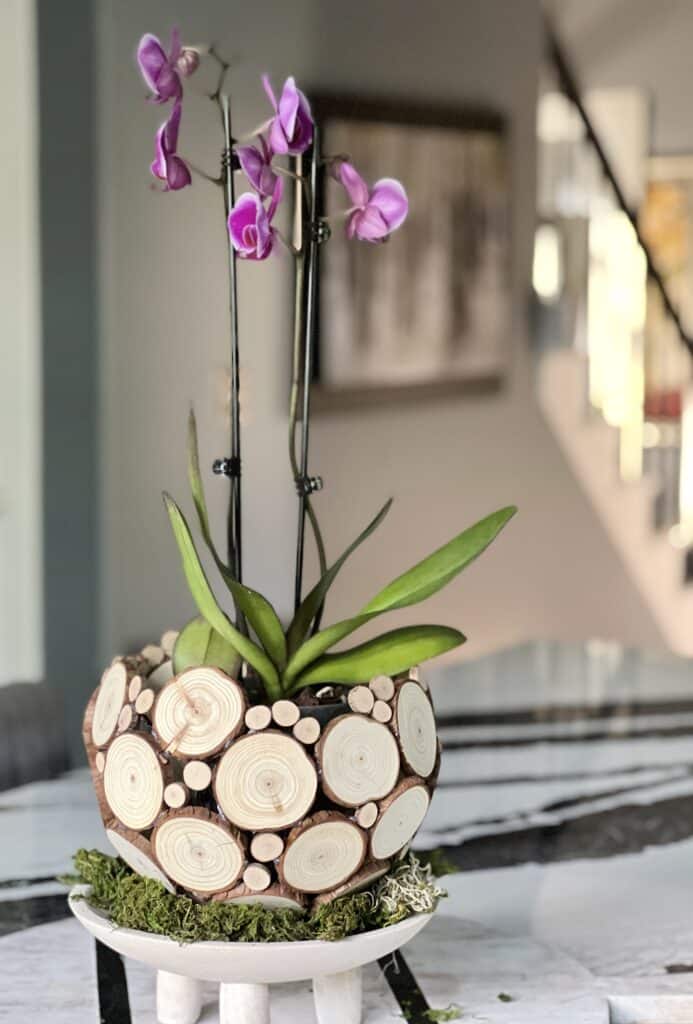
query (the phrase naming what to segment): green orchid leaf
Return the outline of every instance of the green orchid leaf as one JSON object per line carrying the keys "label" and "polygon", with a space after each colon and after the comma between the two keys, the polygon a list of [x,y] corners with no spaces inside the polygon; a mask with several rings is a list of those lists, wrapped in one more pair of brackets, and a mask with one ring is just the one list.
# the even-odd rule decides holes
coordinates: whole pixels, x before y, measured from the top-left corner
{"label": "green orchid leaf", "polygon": [[377,674],[394,675],[426,660],[446,652],[465,642],[465,636],[457,630],[442,626],[421,625],[400,628],[370,640],[347,651],[325,656],[313,664],[295,680],[290,692],[295,692],[306,686],[331,682],[347,684],[356,684],[365,682]]}
{"label": "green orchid leaf", "polygon": [[297,611],[287,633],[287,641],[289,654],[294,653],[307,634],[312,621],[322,605],[329,589],[342,566],[354,551],[376,530],[387,514],[392,504],[392,499],[389,499],[380,510],[374,518],[327,571],[304,599]]}
{"label": "green orchid leaf", "polygon": [[212,627],[226,640],[233,645],[238,652],[258,673],[264,682],[269,697],[276,700],[281,694],[277,670],[263,650],[233,626],[217,603],[200,562],[186,521],[180,509],[169,495],[165,493],[164,500],[178,548],[189,589],[200,613]]}
{"label": "green orchid leaf", "polygon": [[279,669],[283,668],[287,659],[286,640],[281,623],[272,605],[260,594],[237,581],[229,568],[218,554],[212,537],[200,467],[196,420],[194,412],[191,408],[188,421],[188,479],[202,535],[219,571],[234,599],[235,606],[245,617],[252,627],[265,650]]}
{"label": "green orchid leaf", "polygon": [[377,613],[366,615],[359,615],[336,623],[320,631],[304,642],[290,658],[283,675],[283,682],[285,688],[291,685],[294,681],[308,666],[341,640],[373,618]]}
{"label": "green orchid leaf", "polygon": [[241,659],[235,648],[209,625],[203,617],[197,617],[186,624],[179,634],[173,650],[173,668],[176,675],[188,668],[200,666],[212,666],[220,669],[230,676],[236,677],[241,665]]}
{"label": "green orchid leaf", "polygon": [[490,515],[464,531],[386,586],[361,610],[361,614],[380,613],[413,605],[436,593],[444,587],[487,548],[501,530],[517,511],[516,506],[509,506]]}

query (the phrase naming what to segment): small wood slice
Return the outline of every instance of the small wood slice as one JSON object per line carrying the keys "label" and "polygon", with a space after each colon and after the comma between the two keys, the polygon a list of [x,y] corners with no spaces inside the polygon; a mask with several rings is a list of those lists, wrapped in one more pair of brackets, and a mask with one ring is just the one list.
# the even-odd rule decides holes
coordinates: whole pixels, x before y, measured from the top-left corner
{"label": "small wood slice", "polygon": [[256,904],[262,905],[269,909],[285,909],[301,911],[305,908],[306,900],[303,895],[280,883],[271,886],[262,892],[258,893],[254,892],[241,882],[232,889],[212,895],[212,902],[233,902],[251,905]]}
{"label": "small wood slice", "polygon": [[347,700],[352,711],[363,714],[369,714],[373,708],[374,702],[374,696],[372,691],[366,686],[358,685],[349,689]]}
{"label": "small wood slice", "polygon": [[134,675],[129,683],[128,690],[128,698],[129,702],[134,703],[137,697],[141,691],[143,686],[143,680],[141,675]]}
{"label": "small wood slice", "polygon": [[105,764],[105,754],[94,746],[91,738],[94,709],[99,691],[98,686],[90,698],[85,711],[82,734],[92,779],[93,787],[102,820],[104,825],[114,817],[105,797],[102,774]]}
{"label": "small wood slice", "polygon": [[128,828],[140,831],[150,827],[162,809],[165,783],[163,769],[155,746],[148,736],[140,733],[128,732],[117,737],[108,748],[103,776],[104,792],[113,816]]}
{"label": "small wood slice", "polygon": [[253,831],[282,829],[299,821],[311,809],[317,790],[317,773],[313,762],[300,743],[291,737],[274,729],[243,735],[224,752],[217,766],[213,783],[215,795],[222,813],[238,827]]}
{"label": "small wood slice", "polygon": [[120,663],[124,665],[130,677],[137,674],[146,675],[151,669],[151,665],[142,654],[134,654],[132,655],[118,656],[114,658],[111,664],[112,666]]}
{"label": "small wood slice", "polygon": [[175,887],[155,861],[149,841],[137,832],[128,829],[113,821],[106,830],[106,835],[120,857],[139,875],[159,882],[171,893],[175,893]]}
{"label": "small wood slice", "polygon": [[103,751],[97,751],[94,759],[96,771],[101,775],[103,773],[105,766],[105,755]]}
{"label": "small wood slice", "polygon": [[395,692],[395,686],[392,678],[386,675],[378,675],[370,680],[369,687],[373,693],[376,700],[384,701],[386,702],[392,700]]}
{"label": "small wood slice", "polygon": [[242,728],[246,706],[244,692],[236,682],[219,670],[208,666],[188,669],[165,684],[158,694],[152,716],[152,724],[162,746],[177,756],[200,758],[215,753]]}
{"label": "small wood slice", "polygon": [[164,661],[165,655],[163,648],[161,646],[154,644],[148,644],[142,649],[141,654],[153,668],[157,667]]}
{"label": "small wood slice", "polygon": [[93,709],[91,728],[91,741],[97,747],[104,747],[112,737],[116,730],[120,713],[127,697],[128,679],[128,671],[123,661],[110,666],[103,674]]}
{"label": "small wood slice", "polygon": [[135,701],[135,709],[138,714],[147,715],[149,716],[155,703],[156,693],[153,688],[145,687],[138,695]]}
{"label": "small wood slice", "polygon": [[122,733],[127,731],[134,725],[135,717],[132,705],[126,704],[122,708],[118,718],[117,727],[117,732]]}
{"label": "small wood slice", "polygon": [[403,780],[388,798],[381,803],[379,818],[371,833],[370,847],[372,856],[377,860],[391,857],[404,847],[412,838],[418,830],[428,810],[430,802],[430,794],[422,779],[415,777],[410,777]]}
{"label": "small wood slice", "polygon": [[260,863],[249,863],[243,874],[243,882],[252,892],[260,892],[267,889],[271,883],[271,874],[268,868]]}
{"label": "small wood slice", "polygon": [[390,705],[382,700],[375,700],[372,711],[372,716],[375,720],[384,724],[388,723],[392,718],[393,713]]}
{"label": "small wood slice", "polygon": [[282,699],[273,703],[271,711],[272,717],[276,724],[282,727],[289,728],[293,726],[299,720],[300,714],[299,708],[293,701]]}
{"label": "small wood slice", "polygon": [[322,788],[330,800],[347,807],[358,807],[370,801],[382,799],[393,789],[399,776],[400,760],[397,744],[390,730],[385,726],[359,714],[347,714],[334,719],[328,724],[316,748],[316,756],[322,771]]}
{"label": "small wood slice", "polygon": [[241,875],[245,864],[245,855],[242,840],[238,833],[226,825],[220,817],[202,808],[187,808],[168,812],[157,825],[152,834],[152,848],[157,861],[165,872],[179,885],[188,890],[206,895],[229,889]]}
{"label": "small wood slice", "polygon": [[339,897],[365,889],[387,873],[390,866],[389,862],[369,861],[354,875],[345,883],[330,891],[319,895],[315,898],[314,905],[318,906],[330,902]]}
{"label": "small wood slice", "polygon": [[146,682],[147,686],[157,691],[161,689],[166,683],[174,677],[173,665],[172,661],[167,660],[152,671],[147,677]]}
{"label": "small wood slice", "polygon": [[321,730],[320,722],[315,718],[310,716],[300,718],[298,722],[294,725],[292,732],[296,739],[306,745],[312,745],[316,743],[320,736]]}
{"label": "small wood slice", "polygon": [[365,829],[369,829],[374,825],[378,815],[378,805],[374,802],[368,802],[358,809],[355,816],[356,820],[360,827]]}
{"label": "small wood slice", "polygon": [[189,798],[189,794],[186,786],[179,782],[172,782],[167,785],[164,790],[164,801],[169,808],[175,809],[179,809],[183,807],[187,804]]}
{"label": "small wood slice", "polygon": [[168,658],[172,658],[174,646],[179,635],[179,631],[173,630],[167,630],[162,636],[160,642],[161,647]]}
{"label": "small wood slice", "polygon": [[284,849],[284,842],[280,835],[273,833],[267,832],[254,835],[250,844],[250,851],[251,855],[257,862],[268,863],[275,860],[280,857]]}
{"label": "small wood slice", "polygon": [[197,760],[187,761],[183,768],[183,780],[187,787],[192,790],[198,792],[205,790],[211,784],[212,776],[212,769],[206,762]]}
{"label": "small wood slice", "polygon": [[356,825],[337,812],[323,811],[308,819],[290,833],[284,853],[278,865],[278,871],[281,879],[292,888],[309,893],[319,893],[329,891],[346,882],[363,864],[367,845],[365,833]]}
{"label": "small wood slice", "polygon": [[398,686],[394,701],[394,712],[392,728],[398,740],[404,766],[408,773],[427,778],[433,772],[437,751],[437,735],[434,714],[430,699],[418,683],[411,680],[407,680]]}
{"label": "small wood slice", "polygon": [[258,731],[265,729],[271,724],[272,718],[272,712],[269,706],[265,705],[256,705],[249,708],[245,714],[245,722],[246,726],[249,730]]}

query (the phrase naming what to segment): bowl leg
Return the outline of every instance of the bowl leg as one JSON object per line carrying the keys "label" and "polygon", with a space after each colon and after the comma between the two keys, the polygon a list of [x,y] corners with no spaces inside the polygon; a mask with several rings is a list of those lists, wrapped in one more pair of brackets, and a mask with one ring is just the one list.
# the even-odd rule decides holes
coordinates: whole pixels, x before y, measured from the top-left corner
{"label": "bowl leg", "polygon": [[197,980],[159,969],[157,973],[157,1019],[160,1024],[196,1024],[201,1013],[202,1005],[202,983]]}
{"label": "bowl leg", "polygon": [[313,980],[313,987],[315,1007],[318,1024],[360,1024],[362,1017],[362,989],[361,968],[336,974],[317,977]]}
{"label": "bowl leg", "polygon": [[219,1024],[270,1024],[269,995],[269,986],[265,984],[252,984],[222,983],[220,987],[219,1000]]}

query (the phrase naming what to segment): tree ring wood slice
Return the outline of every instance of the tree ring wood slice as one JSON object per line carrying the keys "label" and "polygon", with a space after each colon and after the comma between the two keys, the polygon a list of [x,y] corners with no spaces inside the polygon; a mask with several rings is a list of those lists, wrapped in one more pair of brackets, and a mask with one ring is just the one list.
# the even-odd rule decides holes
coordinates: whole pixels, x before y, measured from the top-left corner
{"label": "tree ring wood slice", "polygon": [[254,731],[266,729],[271,723],[272,719],[272,712],[269,706],[260,704],[250,707],[245,714],[245,723],[247,728]]}
{"label": "tree ring wood slice", "polygon": [[279,868],[282,879],[292,888],[309,893],[319,893],[334,889],[348,880],[361,866],[365,858],[366,841],[364,832],[352,822],[335,812],[321,812],[294,830],[289,837]]}
{"label": "tree ring wood slice", "polygon": [[370,680],[369,687],[373,693],[376,700],[384,701],[386,702],[392,700],[395,692],[395,686],[391,677],[386,675],[377,675]]}
{"label": "tree ring wood slice", "polygon": [[129,683],[128,690],[128,700],[133,704],[141,691],[143,686],[143,681],[141,675],[134,675]]}
{"label": "tree ring wood slice", "polygon": [[159,882],[171,893],[175,893],[175,887],[170,880],[154,860],[151,845],[147,839],[138,833],[113,823],[106,830],[106,836],[120,857],[139,875]]}
{"label": "tree ring wood slice", "polygon": [[349,689],[347,699],[348,704],[352,711],[364,714],[368,714],[372,711],[374,704],[374,693],[366,686],[358,685]]}
{"label": "tree ring wood slice", "polygon": [[355,817],[357,822],[362,828],[367,829],[372,827],[377,819],[378,815],[378,805],[374,802],[368,802],[357,810]]}
{"label": "tree ring wood slice", "polygon": [[219,902],[237,903],[251,905],[258,904],[270,909],[285,909],[301,911],[305,908],[306,900],[304,896],[285,885],[277,883],[262,892],[254,892],[241,882],[236,885],[233,889],[213,895],[212,902]]}
{"label": "tree ring wood slice", "polygon": [[321,725],[317,718],[311,716],[307,716],[299,719],[294,726],[292,731],[295,738],[302,743],[306,745],[314,745],[320,737],[321,729]]}
{"label": "tree ring wood slice", "polygon": [[188,802],[189,794],[186,786],[179,782],[172,782],[164,788],[164,801],[168,807],[175,809],[180,809]]}
{"label": "tree ring wood slice", "polygon": [[197,760],[191,760],[186,763],[183,768],[183,780],[189,789],[198,792],[204,790],[210,785],[212,777],[212,769],[206,762]]}
{"label": "tree ring wood slice", "polygon": [[155,702],[156,694],[154,690],[148,687],[146,687],[139,693],[135,701],[135,709],[138,714],[149,714]]}
{"label": "tree ring wood slice", "polygon": [[92,741],[96,747],[102,747],[106,745],[116,730],[119,716],[126,699],[128,683],[128,672],[126,666],[120,661],[106,669],[103,674],[93,710],[92,727]]}
{"label": "tree ring wood slice", "polygon": [[141,654],[153,668],[157,667],[164,661],[165,653],[162,647],[156,644],[148,644],[142,649]]}
{"label": "tree ring wood slice", "polygon": [[292,701],[284,699],[280,699],[273,703],[271,711],[272,717],[277,725],[288,728],[292,727],[298,722],[300,715],[300,711],[297,705]]}
{"label": "tree ring wood slice", "polygon": [[100,775],[104,773],[103,772],[105,767],[105,754],[101,751],[97,751],[94,760],[96,770]]}
{"label": "tree ring wood slice", "polygon": [[162,663],[149,674],[146,679],[146,685],[156,690],[158,690],[174,677],[173,662],[168,660]]}
{"label": "tree ring wood slice", "polygon": [[179,635],[179,631],[175,630],[167,630],[162,636],[160,642],[161,647],[168,658],[172,657],[176,641]]}
{"label": "tree ring wood slice", "polygon": [[133,725],[134,715],[132,705],[126,704],[122,708],[118,718],[117,728],[118,734],[127,731]]}
{"label": "tree ring wood slice", "polygon": [[292,737],[272,729],[240,736],[223,754],[217,766],[214,781],[214,793],[224,815],[238,827],[254,831],[280,829],[296,823],[311,809],[317,790],[317,773],[314,765],[301,744]]}
{"label": "tree ring wood slice", "polygon": [[398,687],[395,699],[395,709],[393,728],[398,739],[404,763],[410,773],[426,778],[432,774],[435,765],[437,750],[437,736],[434,712],[429,698],[417,682],[407,680]]}
{"label": "tree ring wood slice", "polygon": [[322,787],[326,795],[336,803],[349,807],[358,807],[370,801],[382,799],[393,789],[399,776],[400,758],[397,744],[391,732],[386,726],[359,714],[347,714],[332,720],[326,728],[316,749],[316,753],[322,770]]}
{"label": "tree ring wood slice", "polygon": [[375,720],[384,724],[388,723],[392,718],[392,709],[389,704],[381,700],[376,700],[373,706],[372,715]]}
{"label": "tree ring wood slice", "polygon": [[318,895],[315,899],[316,906],[328,903],[337,898],[348,894],[358,892],[368,887],[386,874],[390,866],[389,862],[372,861],[367,863],[346,882],[342,885],[331,891]]}
{"label": "tree ring wood slice", "polygon": [[162,767],[154,745],[146,736],[133,732],[119,735],[108,748],[103,776],[105,797],[114,816],[127,827],[134,830],[142,830],[151,826],[161,810],[163,802],[164,782]]}
{"label": "tree ring wood slice", "polygon": [[243,874],[243,882],[252,892],[260,892],[267,889],[271,883],[271,875],[269,869],[262,864],[258,863],[249,863]]}
{"label": "tree ring wood slice", "polygon": [[190,891],[209,894],[228,889],[238,879],[244,868],[245,858],[242,844],[236,833],[226,826],[218,816],[200,808],[169,812],[154,830],[152,837],[152,847],[157,860],[166,873],[179,885]]}
{"label": "tree ring wood slice", "polygon": [[164,685],[157,697],[152,718],[153,727],[163,747],[175,754],[197,758],[212,754],[219,750],[228,739],[236,735],[242,726],[245,710],[245,698],[241,687],[219,670],[206,666],[188,669]]}
{"label": "tree ring wood slice", "polygon": [[250,852],[252,857],[257,861],[263,863],[268,863],[275,860],[280,857],[284,849],[284,842],[282,838],[275,833],[266,832],[254,835],[250,844]]}
{"label": "tree ring wood slice", "polygon": [[428,810],[430,799],[429,791],[421,779],[410,777],[402,782],[391,795],[381,806],[379,819],[371,833],[371,854],[376,859],[383,859],[391,857],[404,847],[417,832]]}

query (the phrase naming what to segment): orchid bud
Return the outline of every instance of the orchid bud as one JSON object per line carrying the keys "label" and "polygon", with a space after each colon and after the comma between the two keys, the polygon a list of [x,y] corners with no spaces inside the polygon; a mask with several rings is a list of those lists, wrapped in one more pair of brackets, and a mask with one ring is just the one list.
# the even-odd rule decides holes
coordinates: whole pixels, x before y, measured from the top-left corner
{"label": "orchid bud", "polygon": [[181,52],[176,63],[176,68],[183,77],[189,77],[198,69],[200,62],[200,54],[197,49],[190,47],[184,47]]}

